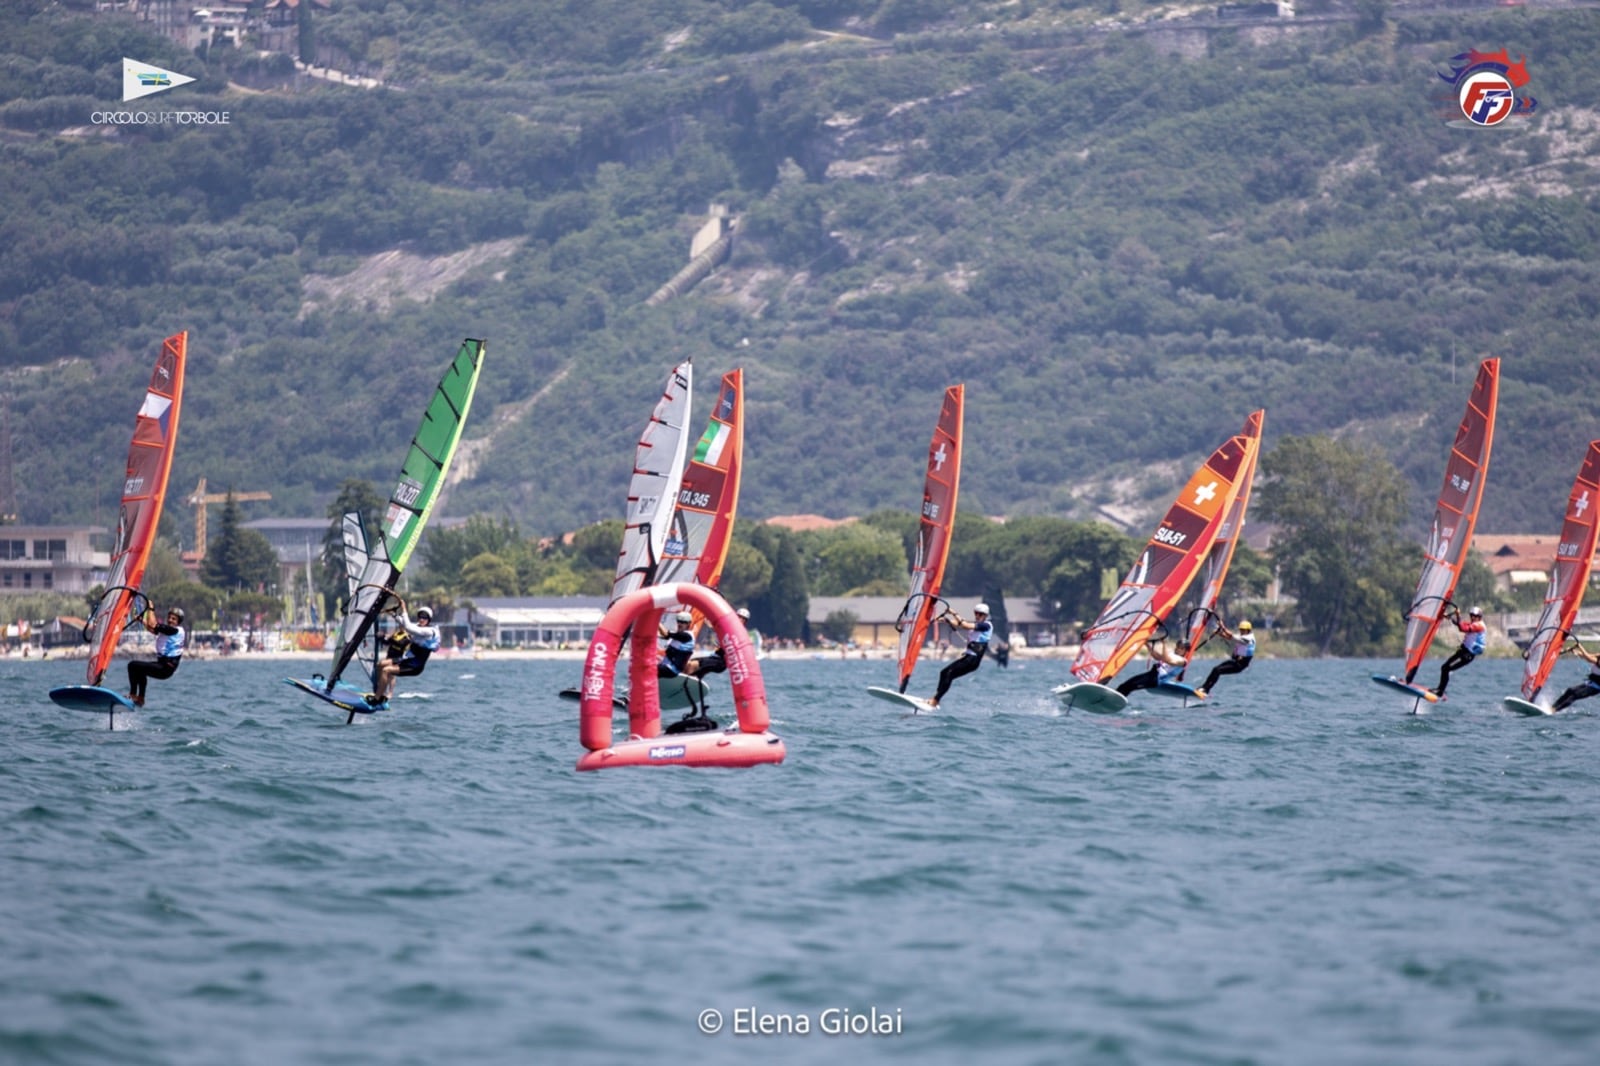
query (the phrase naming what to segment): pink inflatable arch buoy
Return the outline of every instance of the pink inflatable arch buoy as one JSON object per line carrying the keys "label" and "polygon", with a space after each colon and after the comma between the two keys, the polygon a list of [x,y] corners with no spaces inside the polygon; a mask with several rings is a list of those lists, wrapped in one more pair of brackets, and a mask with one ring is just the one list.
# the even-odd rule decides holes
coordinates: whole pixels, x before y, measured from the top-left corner
{"label": "pink inflatable arch buoy", "polygon": [[[782,739],[767,732],[770,721],[764,686],[748,634],[734,610],[715,591],[689,582],[646,587],[624,596],[610,607],[593,636],[585,662],[579,702],[580,740],[588,752],[579,759],[576,769],[584,771],[621,766],[662,765],[742,767],[783,761],[786,753]],[[739,725],[727,730],[661,737],[660,700],[656,670],[659,659],[656,637],[662,612],[677,603],[692,607],[704,614],[718,635],[725,658]],[[631,625],[633,631],[629,680],[629,740],[612,744],[612,728],[614,675],[625,634]]]}

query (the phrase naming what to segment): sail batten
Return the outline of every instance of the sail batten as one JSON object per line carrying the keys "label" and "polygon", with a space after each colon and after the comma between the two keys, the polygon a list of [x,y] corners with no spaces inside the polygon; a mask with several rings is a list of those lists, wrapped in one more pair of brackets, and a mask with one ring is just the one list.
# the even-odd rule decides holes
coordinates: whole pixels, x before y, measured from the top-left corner
{"label": "sail batten", "polygon": [[1453,444],[1435,510],[1421,574],[1407,614],[1405,653],[1405,681],[1410,682],[1428,653],[1435,634],[1448,609],[1467,558],[1486,479],[1492,445],[1497,405],[1499,358],[1485,359],[1480,365],[1469,400]]}
{"label": "sail batten", "polygon": [[964,419],[964,383],[947,387],[929,447],[915,554],[913,561],[908,599],[897,624],[898,634],[899,691],[903,693],[908,686],[929,630],[943,600],[939,598],[950,546],[958,499]]}
{"label": "sail batten", "polygon": [[1524,656],[1525,664],[1521,690],[1524,699],[1533,703],[1543,689],[1571,631],[1586,591],[1600,528],[1595,506],[1600,500],[1600,440],[1591,441],[1570,493],[1542,610],[1535,627],[1535,634]]}

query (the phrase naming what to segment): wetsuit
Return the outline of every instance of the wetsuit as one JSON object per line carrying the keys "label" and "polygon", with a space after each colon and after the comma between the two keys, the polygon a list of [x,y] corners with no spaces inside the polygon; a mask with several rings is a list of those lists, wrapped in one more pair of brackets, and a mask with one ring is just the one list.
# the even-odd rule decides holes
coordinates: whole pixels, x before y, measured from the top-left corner
{"label": "wetsuit", "polygon": [[1159,683],[1180,681],[1188,663],[1180,658],[1177,664],[1156,660],[1149,669],[1130,678],[1117,687],[1116,691],[1125,696],[1137,690],[1156,687]]}
{"label": "wetsuit", "polygon": [[1434,690],[1437,695],[1444,696],[1452,672],[1469,664],[1486,649],[1486,627],[1481,618],[1470,618],[1463,623],[1458,616],[1453,620],[1463,634],[1463,641],[1460,647],[1442,664],[1438,683]]}
{"label": "wetsuit", "polygon": [[151,630],[156,636],[154,660],[131,660],[127,667],[130,689],[130,697],[136,705],[142,706],[145,698],[147,681],[151,679],[164,680],[170,678],[178,668],[186,643],[186,630],[181,626],[174,626],[164,622],[156,625]]}
{"label": "wetsuit", "polygon": [[1229,658],[1213,668],[1199,690],[1209,694],[1216,682],[1221,676],[1241,673],[1251,665],[1255,649],[1255,637],[1253,632],[1236,634]]}
{"label": "wetsuit", "polygon": [[695,649],[695,638],[687,626],[680,626],[678,630],[669,636],[658,666],[658,678],[665,679],[678,677],[685,672]]}
{"label": "wetsuit", "polygon": [[941,700],[956,679],[976,671],[980,667],[989,646],[993,630],[991,622],[986,619],[975,623],[971,628],[968,643],[962,655],[942,669],[939,676],[939,684],[932,702],[936,704]]}

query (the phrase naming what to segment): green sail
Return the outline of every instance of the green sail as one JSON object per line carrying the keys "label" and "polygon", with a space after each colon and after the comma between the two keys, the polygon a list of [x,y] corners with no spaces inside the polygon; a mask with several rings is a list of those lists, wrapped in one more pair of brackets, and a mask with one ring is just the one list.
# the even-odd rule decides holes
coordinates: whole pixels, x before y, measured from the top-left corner
{"label": "green sail", "polygon": [[397,484],[369,550],[369,559],[347,608],[336,662],[325,683],[330,692],[347,666],[359,654],[370,680],[377,650],[369,642],[375,626],[424,529],[459,443],[478,381],[485,341],[467,338],[436,389],[406,455]]}

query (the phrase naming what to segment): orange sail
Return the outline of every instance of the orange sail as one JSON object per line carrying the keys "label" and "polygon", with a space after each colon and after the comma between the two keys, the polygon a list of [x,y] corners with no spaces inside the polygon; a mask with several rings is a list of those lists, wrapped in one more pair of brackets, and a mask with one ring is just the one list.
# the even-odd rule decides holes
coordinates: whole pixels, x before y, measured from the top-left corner
{"label": "orange sail", "polygon": [[185,370],[187,331],[165,339],[136,419],[128,458],[107,589],[85,627],[85,636],[92,648],[87,671],[89,685],[99,685],[127,623],[147,609],[148,602],[139,590],[163,506],[177,436]]}
{"label": "orange sail", "polygon": [[1077,681],[1103,685],[1125,665],[1183,596],[1212,547],[1246,473],[1246,463],[1253,452],[1241,434],[1226,440],[1189,479],[1119,588],[1084,635],[1072,672]]}
{"label": "orange sail", "polygon": [[689,581],[716,590],[732,539],[741,481],[743,434],[743,404],[742,369],[736,369],[724,374],[708,425],[694,449],[679,488],[671,528],[653,584]]}
{"label": "orange sail", "polygon": [[1531,702],[1536,700],[1565,644],[1585,593],[1600,528],[1596,513],[1600,500],[1600,440],[1590,442],[1584,461],[1571,491],[1542,612],[1537,623],[1533,639],[1527,650],[1521,691],[1524,699]]}
{"label": "orange sail", "polygon": [[1248,417],[1242,431],[1232,439],[1245,453],[1237,480],[1234,498],[1225,515],[1198,579],[1198,602],[1186,617],[1188,650],[1185,660],[1189,661],[1204,639],[1206,630],[1216,616],[1215,609],[1236,548],[1243,534],[1245,519],[1259,457],[1264,410],[1257,410]]}
{"label": "orange sail", "polygon": [[899,634],[899,692],[905,692],[934,616],[943,612],[944,602],[939,598],[956,512],[961,460],[964,408],[964,384],[948,387],[929,448],[916,551],[911,574],[910,593],[897,622]]}
{"label": "orange sail", "polygon": [[1448,609],[1467,556],[1484,488],[1492,443],[1497,403],[1499,358],[1483,360],[1456,436],[1437,503],[1421,576],[1407,615],[1405,654],[1405,681],[1409,684],[1427,654],[1436,632]]}

